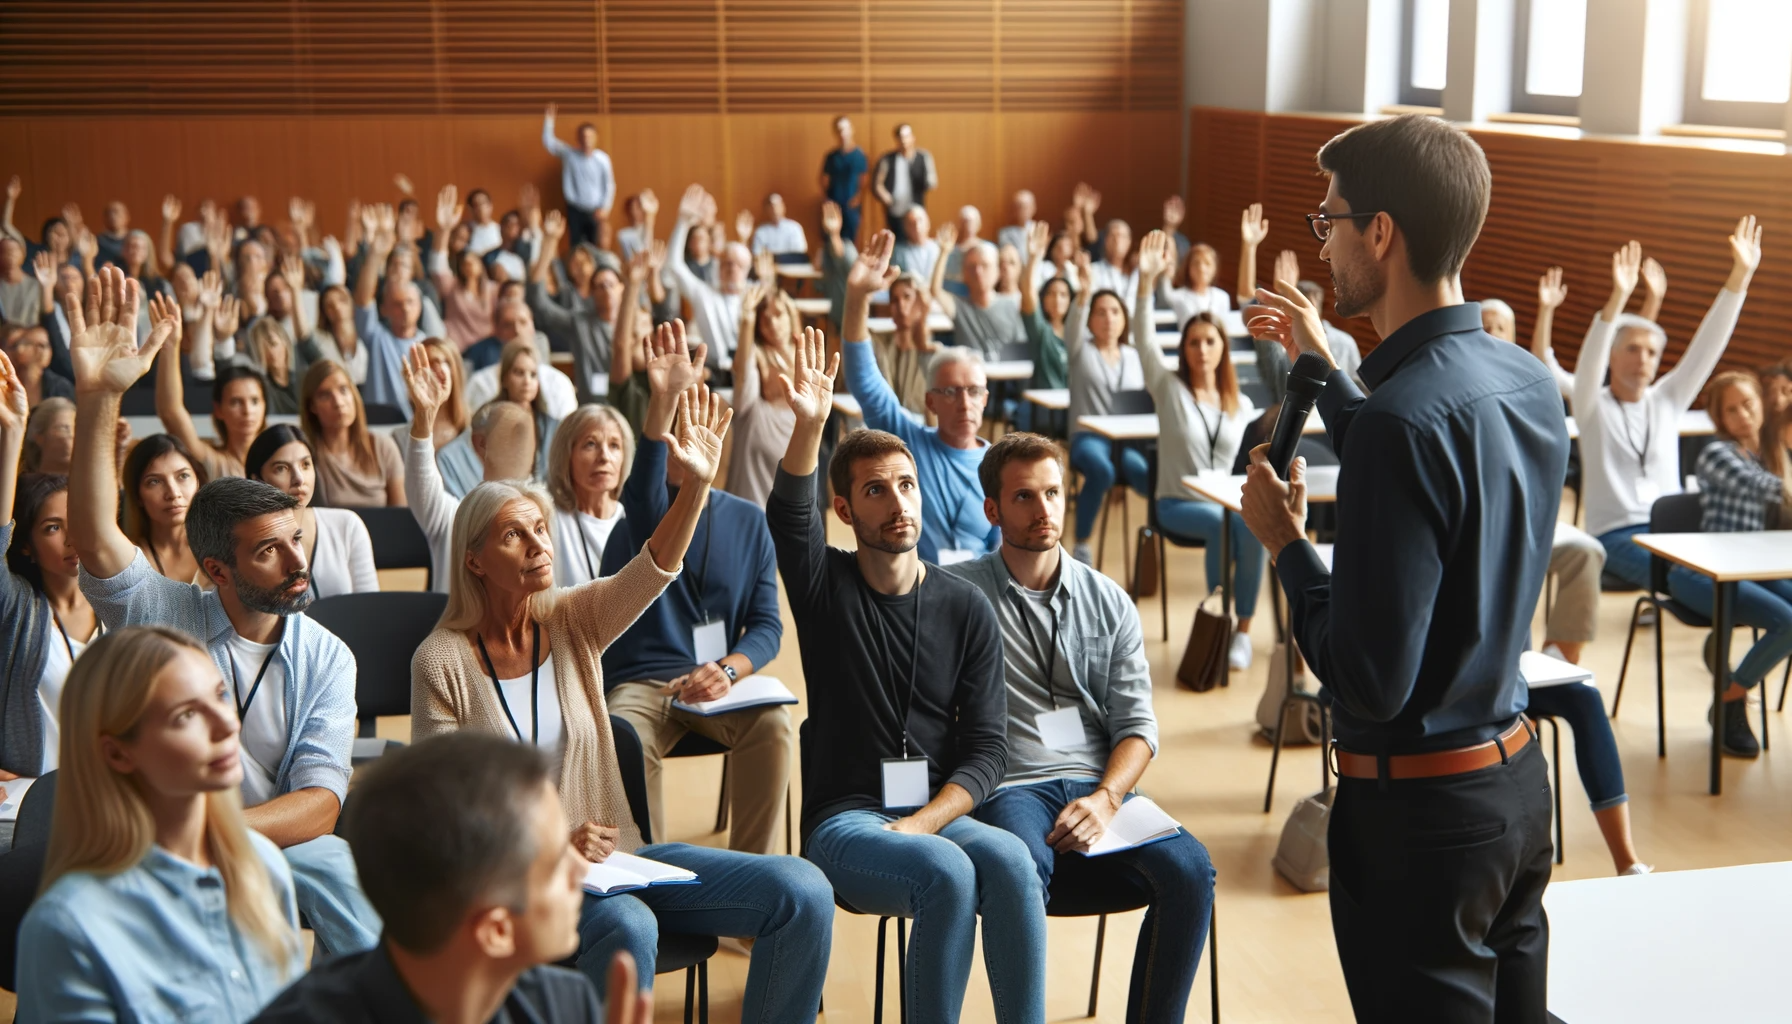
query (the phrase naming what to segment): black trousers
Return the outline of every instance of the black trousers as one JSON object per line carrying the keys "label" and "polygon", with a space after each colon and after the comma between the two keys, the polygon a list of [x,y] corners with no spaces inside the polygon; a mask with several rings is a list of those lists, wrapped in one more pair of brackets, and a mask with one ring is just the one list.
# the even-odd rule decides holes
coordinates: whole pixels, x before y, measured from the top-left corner
{"label": "black trousers", "polygon": [[1551,799],[1545,759],[1537,742],[1530,742],[1506,763],[1462,775],[1387,782],[1342,778],[1329,822],[1330,898],[1335,939],[1356,1018],[1365,1022],[1540,1022],[1546,1020],[1548,926],[1540,900],[1551,875]]}
{"label": "black trousers", "polygon": [[575,247],[583,242],[589,242],[601,248],[607,248],[609,244],[607,218],[595,211],[586,210],[572,205],[568,203],[565,208],[567,222],[569,245]]}

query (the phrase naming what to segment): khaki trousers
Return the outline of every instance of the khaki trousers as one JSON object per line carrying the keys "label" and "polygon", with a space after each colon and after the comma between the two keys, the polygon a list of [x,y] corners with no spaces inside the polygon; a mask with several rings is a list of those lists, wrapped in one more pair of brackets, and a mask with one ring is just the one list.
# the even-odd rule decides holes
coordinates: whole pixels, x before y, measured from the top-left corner
{"label": "khaki trousers", "polygon": [[665,755],[690,731],[729,747],[728,788],[730,819],[729,850],[763,854],[772,853],[775,830],[786,803],[795,733],[786,706],[771,706],[705,717],[674,709],[670,698],[658,692],[664,682],[650,680],[619,683],[605,696],[609,712],[630,722],[642,743],[654,842],[667,842],[665,804],[662,789],[662,765]]}
{"label": "khaki trousers", "polygon": [[1546,624],[1546,640],[1586,643],[1594,639],[1601,576],[1605,562],[1605,550],[1599,541],[1571,524],[1557,521],[1548,572],[1557,580],[1554,603]]}

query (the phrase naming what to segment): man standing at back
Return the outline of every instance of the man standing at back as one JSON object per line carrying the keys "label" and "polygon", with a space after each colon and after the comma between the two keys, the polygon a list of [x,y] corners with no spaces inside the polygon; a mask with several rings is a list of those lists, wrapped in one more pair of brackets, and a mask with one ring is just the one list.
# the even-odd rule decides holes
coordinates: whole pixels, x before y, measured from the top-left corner
{"label": "man standing at back", "polygon": [[556,107],[551,103],[546,109],[542,134],[543,145],[549,153],[560,159],[562,166],[562,187],[571,246],[589,242],[607,250],[610,244],[609,217],[615,197],[615,180],[610,156],[597,148],[598,133],[595,125],[586,121],[578,127],[576,147],[566,145],[555,134]]}
{"label": "man standing at back", "polygon": [[[889,229],[900,239],[904,237],[904,217],[911,208],[925,208],[926,193],[938,186],[937,168],[931,153],[917,147],[913,128],[906,122],[897,125],[893,133],[897,147],[881,155],[872,176],[873,189],[880,202],[885,206]],[[917,242],[924,240],[910,236],[906,241]]]}
{"label": "man standing at back", "polygon": [[1340,782],[1329,825],[1330,897],[1336,944],[1356,1015],[1362,1020],[1536,1021],[1545,1019],[1548,930],[1540,899],[1550,876],[1550,794],[1545,762],[1523,716],[1526,691],[1517,668],[1547,568],[1568,448],[1555,381],[1535,359],[1483,331],[1478,305],[1463,302],[1459,274],[1486,216],[1492,177],[1483,152],[1464,132],[1438,119],[1414,115],[1360,125],[1332,139],[1317,156],[1331,183],[1319,213],[1308,216],[1331,271],[1340,316],[1369,316],[1383,342],[1361,363],[1368,399],[1335,364],[1318,312],[1289,280],[1258,292],[1250,328],[1334,365],[1318,404],[1340,462],[1337,540],[1330,572],[1305,538],[1304,463],[1283,483],[1268,465],[1265,446],[1254,451],[1243,504],[1246,522],[1270,552],[1290,601],[1296,637],[1333,710]]}
{"label": "man standing at back", "polygon": [[862,190],[867,171],[867,158],[854,140],[852,122],[842,114],[834,119],[833,126],[838,145],[825,155],[821,171],[821,186],[826,201],[834,203],[839,209],[841,221],[839,235],[845,240],[856,244],[863,201]]}

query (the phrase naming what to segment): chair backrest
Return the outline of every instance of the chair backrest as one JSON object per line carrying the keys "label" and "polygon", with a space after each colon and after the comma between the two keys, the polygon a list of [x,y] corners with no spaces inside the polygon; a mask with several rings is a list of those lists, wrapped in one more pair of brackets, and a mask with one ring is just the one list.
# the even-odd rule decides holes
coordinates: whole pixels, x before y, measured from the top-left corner
{"label": "chair backrest", "polygon": [[653,843],[650,808],[646,786],[643,747],[633,726],[628,720],[612,714],[610,720],[615,751],[625,795],[644,844]]}
{"label": "chair backrest", "polygon": [[1032,359],[1032,350],[1030,344],[1024,341],[1004,343],[1001,347],[999,356],[1000,360],[1005,362],[1014,361],[1026,361]]}
{"label": "chair backrest", "polygon": [[54,769],[39,778],[26,794],[21,804],[14,831],[13,842],[14,847],[47,843],[49,839],[57,786],[58,773]]}
{"label": "chair backrest", "polygon": [[36,897],[45,862],[46,846],[41,843],[16,845],[0,854],[0,988],[17,992],[15,970],[18,946],[18,935],[23,918]]}
{"label": "chair backrest", "polygon": [[[1651,507],[1649,528],[1651,533],[1676,533],[1699,532],[1702,524],[1702,509],[1699,495],[1695,493],[1684,493],[1665,496],[1657,499]],[[1657,556],[1651,555],[1651,588],[1654,593],[1663,594],[1668,593],[1667,576],[1670,564]]]}
{"label": "chair backrest", "polygon": [[356,507],[351,510],[362,518],[369,532],[376,568],[381,569],[416,568],[431,568],[429,541],[409,508],[402,506],[383,506],[379,507]]}
{"label": "chair backrest", "polygon": [[310,617],[343,640],[357,659],[356,702],[363,735],[372,735],[371,726],[377,716],[410,715],[411,681],[411,660],[418,646],[436,626],[445,608],[447,595],[433,592],[388,591],[339,595],[318,600],[306,611]]}
{"label": "chair backrest", "polygon": [[395,425],[408,422],[408,418],[401,409],[395,406],[381,403],[363,403],[367,422],[369,426]]}
{"label": "chair backrest", "polygon": [[1116,391],[1111,395],[1109,413],[1113,415],[1126,415],[1155,413],[1155,404],[1149,392],[1143,389]]}

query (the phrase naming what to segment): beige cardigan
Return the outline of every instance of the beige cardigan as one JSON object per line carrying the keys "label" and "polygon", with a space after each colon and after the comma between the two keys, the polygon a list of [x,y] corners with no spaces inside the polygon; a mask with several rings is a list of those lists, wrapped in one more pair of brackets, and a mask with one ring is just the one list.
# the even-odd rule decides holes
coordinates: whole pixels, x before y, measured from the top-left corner
{"label": "beige cardigan", "polygon": [[[563,722],[563,743],[559,787],[570,829],[588,822],[617,826],[621,831],[618,848],[630,853],[643,844],[623,790],[604,694],[601,655],[679,575],[659,569],[646,546],[616,574],[556,592],[553,608],[543,623],[547,628]],[[412,662],[412,741],[463,728],[512,737],[492,683],[474,648],[463,633],[438,627],[419,645]]]}

